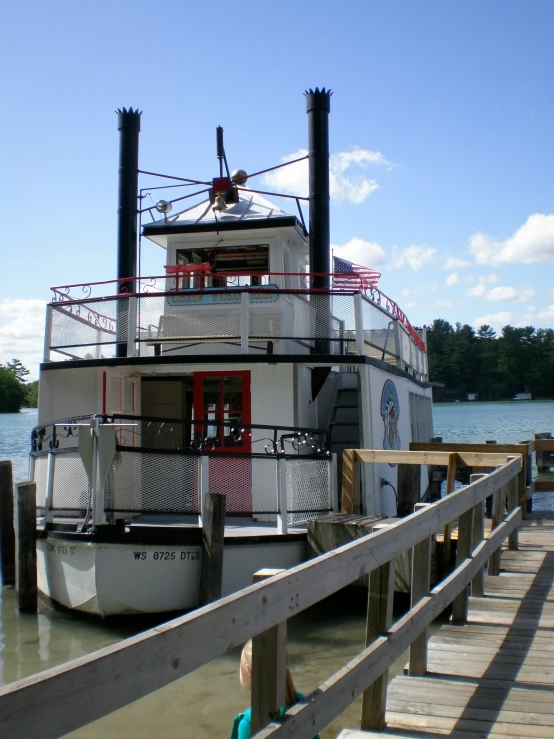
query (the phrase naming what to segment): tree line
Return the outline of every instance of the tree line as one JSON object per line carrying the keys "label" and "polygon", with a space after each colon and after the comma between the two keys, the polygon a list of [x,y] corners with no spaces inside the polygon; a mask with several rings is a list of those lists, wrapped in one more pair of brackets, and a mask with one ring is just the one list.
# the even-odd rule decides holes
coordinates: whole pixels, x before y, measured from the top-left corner
{"label": "tree line", "polygon": [[38,381],[27,383],[26,378],[30,373],[17,358],[5,364],[0,363],[0,413],[17,413],[23,407],[37,407],[38,401]]}
{"label": "tree line", "polygon": [[467,324],[457,323],[453,326],[444,319],[436,319],[427,329],[429,373],[430,380],[445,385],[433,389],[434,400],[466,400],[468,393],[477,393],[480,400],[512,399],[516,393],[529,392],[533,398],[554,398],[554,330],[530,327],[520,328],[506,325],[498,335],[490,325],[483,325],[477,331]]}

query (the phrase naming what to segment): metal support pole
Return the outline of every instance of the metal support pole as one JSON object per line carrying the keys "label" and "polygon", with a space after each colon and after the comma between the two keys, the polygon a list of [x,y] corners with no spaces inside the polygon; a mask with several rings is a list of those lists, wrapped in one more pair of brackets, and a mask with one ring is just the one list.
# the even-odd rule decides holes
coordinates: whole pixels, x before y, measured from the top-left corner
{"label": "metal support pole", "polygon": [[49,524],[53,522],[54,515],[53,514],[53,497],[54,487],[55,465],[55,456],[52,450],[48,455],[47,476],[46,484],[45,507],[45,516],[44,514],[45,529],[47,529]]}
{"label": "metal support pole", "polygon": [[128,301],[128,309],[127,348],[127,357],[135,357],[137,354],[137,349],[136,340],[138,335],[137,326],[137,300],[136,296],[129,296]]}
{"label": "metal support pole", "polygon": [[277,518],[277,526],[279,534],[286,534],[288,529],[287,489],[286,478],[286,470],[287,460],[283,458],[277,458],[277,478],[278,492],[279,512]]}
{"label": "metal support pole", "polygon": [[354,296],[355,328],[356,344],[356,352],[359,356],[363,356],[365,353],[363,318],[362,293],[356,293]]}
{"label": "metal support pole", "polygon": [[45,329],[44,337],[43,358],[43,362],[50,362],[51,350],[51,337],[52,331],[53,311],[53,307],[50,303],[46,306]]}
{"label": "metal support pole", "polygon": [[199,517],[199,526],[203,527],[203,520],[206,502],[206,497],[209,491],[209,456],[203,455],[200,458],[200,481],[199,490],[200,494],[199,509],[200,510]]}
{"label": "metal support pole", "polygon": [[241,294],[241,354],[249,354],[249,347],[248,345],[250,324],[249,317],[249,292],[245,289]]}

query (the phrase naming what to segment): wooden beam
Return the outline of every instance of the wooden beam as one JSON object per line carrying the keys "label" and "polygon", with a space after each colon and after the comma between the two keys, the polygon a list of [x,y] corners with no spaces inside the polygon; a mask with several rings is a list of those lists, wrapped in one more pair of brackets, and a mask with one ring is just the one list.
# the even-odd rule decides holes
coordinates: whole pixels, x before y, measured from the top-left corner
{"label": "wooden beam", "polygon": [[226,496],[221,494],[207,493],[205,497],[203,515],[203,544],[200,591],[200,602],[205,605],[221,598],[222,590],[224,546],[225,512]]}
{"label": "wooden beam", "polygon": [[348,449],[343,451],[342,485],[341,506],[341,512],[347,514],[354,514],[356,506],[355,481],[355,473],[356,451]]}
{"label": "wooden beam", "polygon": [[[373,450],[352,450],[356,461],[368,463],[408,464],[448,466],[450,454],[457,453],[458,457],[457,465],[473,467],[478,466],[493,467],[506,462],[509,456],[513,456],[514,451],[497,451],[497,446],[493,447],[495,451],[491,452],[491,445],[486,445],[488,452],[467,450],[462,449],[457,452],[451,451],[407,451]],[[435,445],[440,448],[442,445]]]}
{"label": "wooden beam", "polygon": [[[460,452],[489,453],[492,445],[484,443],[435,443],[411,442],[409,446],[410,450],[422,452],[426,451],[431,452],[441,451],[448,452]],[[528,443],[510,444],[494,444],[495,453],[502,453],[527,455],[535,450],[535,442],[526,442]]]}
{"label": "wooden beam", "polygon": [[11,461],[0,461],[0,561],[2,585],[13,585],[15,582],[15,544],[14,521],[14,495],[12,473],[12,465]]}
{"label": "wooden beam", "polygon": [[17,541],[16,576],[17,606],[19,611],[37,611],[36,520],[36,482],[23,482],[16,485],[16,519]]}

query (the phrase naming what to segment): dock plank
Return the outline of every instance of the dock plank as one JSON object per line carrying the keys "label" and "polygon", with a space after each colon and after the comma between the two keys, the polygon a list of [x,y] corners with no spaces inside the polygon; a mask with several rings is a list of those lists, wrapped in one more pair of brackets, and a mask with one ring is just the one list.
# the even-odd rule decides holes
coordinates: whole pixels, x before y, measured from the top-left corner
{"label": "dock plank", "polygon": [[447,736],[451,739],[510,739],[521,738],[553,739],[554,729],[554,515],[534,512],[519,529],[519,551],[503,550],[499,577],[485,576],[485,597],[470,598],[468,625],[445,625],[430,639],[428,647],[428,673],[425,677],[396,676],[389,686],[386,717],[387,727],[380,733],[351,729],[342,731],[339,739],[361,739],[366,736],[405,739],[424,739],[428,737]]}

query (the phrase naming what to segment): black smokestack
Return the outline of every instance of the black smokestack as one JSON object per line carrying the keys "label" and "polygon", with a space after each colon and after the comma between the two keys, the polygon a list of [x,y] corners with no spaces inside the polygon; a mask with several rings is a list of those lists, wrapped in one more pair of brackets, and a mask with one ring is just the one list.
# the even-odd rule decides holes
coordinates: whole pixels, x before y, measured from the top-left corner
{"label": "black smokestack", "polygon": [[[118,183],[118,231],[117,276],[118,280],[122,280],[119,284],[119,292],[135,293],[135,280],[137,268],[137,210],[138,188],[138,161],[140,120],[141,112],[132,108],[127,109],[123,108],[118,110],[118,130],[120,135]],[[126,343],[117,343],[117,356],[126,356],[127,348]],[[120,316],[123,322],[123,314],[119,315],[118,310],[118,324]],[[118,327],[118,334],[123,329]],[[134,278],[128,280],[123,278]]]}
{"label": "black smokestack", "polygon": [[[330,111],[330,98],[333,93],[316,87],[315,91],[311,89],[305,92],[309,131],[309,227],[310,271],[317,273],[330,273],[330,231],[329,156],[329,131],[328,118]],[[330,289],[330,280],[328,275],[314,278],[313,288]]]}

